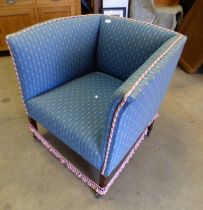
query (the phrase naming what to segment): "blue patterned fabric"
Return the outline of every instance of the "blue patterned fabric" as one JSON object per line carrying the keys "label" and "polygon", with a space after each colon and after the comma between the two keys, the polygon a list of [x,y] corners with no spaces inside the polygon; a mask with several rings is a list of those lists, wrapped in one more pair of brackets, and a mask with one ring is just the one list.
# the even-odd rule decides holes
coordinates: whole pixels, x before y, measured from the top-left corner
{"label": "blue patterned fabric", "polygon": [[121,80],[125,80],[145,62],[156,50],[170,38],[175,34],[171,32],[164,31],[151,25],[147,25],[142,23],[133,21],[129,21],[128,19],[105,16],[104,15],[101,19],[97,55],[97,66],[98,70],[111,75]]}
{"label": "blue patterned fabric", "polygon": [[[29,116],[36,120],[100,171],[103,165],[114,113],[126,94],[151,64],[155,62],[159,56],[165,52],[179,36],[177,33],[163,30],[154,26],[120,18],[98,15],[59,20],[27,30],[21,33],[8,37],[8,41],[16,64],[22,87],[22,91]],[[131,94],[119,113],[115,126],[106,169],[105,176],[109,176],[123,158],[152,119],[154,115],[158,110],[163,99],[185,42],[187,38],[183,37],[176,44],[150,71]]]}
{"label": "blue patterned fabric", "polygon": [[[115,130],[115,135],[113,136],[112,145],[107,166],[105,173],[108,177],[111,173],[125,156],[141,134],[146,127],[147,127],[154,116],[157,113],[165,95],[175,69],[186,39],[182,38],[176,46],[155,66],[130,96],[127,101],[126,104],[121,111],[118,120]],[[168,41],[155,53],[125,82],[117,90],[114,94],[114,96],[119,98],[125,94],[143,73],[152,63],[157,58],[172,44],[177,37],[173,37]]]}
{"label": "blue patterned fabric", "polygon": [[14,59],[16,63],[21,84],[24,98],[25,101],[31,98],[78,77],[87,73],[95,69],[95,62],[96,44],[100,20],[100,16],[86,16],[84,17],[77,17],[69,19],[59,20],[42,25],[29,30],[14,36],[8,37],[8,42],[12,50]]}
{"label": "blue patterned fabric", "polygon": [[100,169],[102,164],[101,137],[105,131],[106,120],[108,109],[108,105],[114,92],[122,83],[122,81],[101,72],[94,72],[79,78],[39,96],[33,98],[27,101],[26,105],[30,116],[37,121],[54,134],[61,140],[94,166],[98,169]]}

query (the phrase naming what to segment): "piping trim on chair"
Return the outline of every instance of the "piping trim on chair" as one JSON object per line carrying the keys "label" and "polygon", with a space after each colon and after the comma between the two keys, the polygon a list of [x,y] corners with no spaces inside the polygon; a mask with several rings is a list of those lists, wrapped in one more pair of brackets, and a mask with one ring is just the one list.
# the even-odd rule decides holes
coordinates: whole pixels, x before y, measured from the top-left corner
{"label": "piping trim on chair", "polygon": [[[86,15],[69,16],[67,17],[55,18],[51,20],[46,21],[36,24],[33,25],[24,29],[20,30],[17,32],[10,34],[6,36],[6,39],[12,36],[15,36],[28,31],[40,26],[55,22],[62,20],[75,18],[79,17],[90,16],[102,16],[102,14],[88,14]],[[152,25],[152,26],[160,29],[166,31],[171,32],[175,34],[179,34],[179,33],[169,29],[156,25],[152,24],[154,23],[142,21],[141,20],[137,20],[129,18],[124,18],[127,19],[132,22],[136,22],[145,24],[146,25]],[[113,17],[119,19],[123,19],[123,17]]]}
{"label": "piping trim on chair", "polygon": [[[133,156],[143,140],[145,139],[143,138],[147,135],[148,131],[148,128],[146,128],[137,141],[135,145],[131,150],[128,155],[119,168],[111,179],[108,183],[104,188],[101,187],[96,183],[79,170],[76,166],[69,161],[55,148],[34,128],[30,123],[29,126],[29,127],[31,131],[43,145],[44,146],[55,156],[59,159],[60,163],[65,165],[65,167],[71,171],[74,174],[81,180],[100,195],[105,195],[116,179],[123,170],[124,169],[126,165]],[[150,124],[155,120],[158,118],[158,112],[154,117]]]}
{"label": "piping trim on chair", "polygon": [[111,125],[110,133],[109,136],[106,150],[104,162],[103,167],[101,173],[103,175],[104,175],[107,165],[109,155],[110,151],[111,144],[113,136],[116,123],[117,119],[122,108],[125,104],[128,98],[135,89],[139,84],[145,77],[156,65],[174,46],[183,36],[181,35],[179,35],[177,39],[159,56],[145,71],[139,78],[126,94],[124,96],[122,100],[118,106],[114,114],[113,119]]}

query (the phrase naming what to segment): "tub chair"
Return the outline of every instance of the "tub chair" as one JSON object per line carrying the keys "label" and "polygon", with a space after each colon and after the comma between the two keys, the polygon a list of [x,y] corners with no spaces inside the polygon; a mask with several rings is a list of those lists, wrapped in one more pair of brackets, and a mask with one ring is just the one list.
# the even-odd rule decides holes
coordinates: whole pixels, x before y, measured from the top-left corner
{"label": "tub chair", "polygon": [[[151,131],[152,125],[157,116],[159,108],[171,80],[186,39],[183,35],[150,24],[124,18],[113,17],[102,15],[90,15],[86,16],[65,17],[38,24],[7,36],[7,41],[14,64],[25,108],[29,121],[30,128],[33,135],[71,171],[90,187],[94,189],[98,195],[104,195],[132,156],[146,135]],[[70,148],[98,171],[101,176],[97,184],[75,166],[39,133],[37,123],[43,126],[66,146]]]}

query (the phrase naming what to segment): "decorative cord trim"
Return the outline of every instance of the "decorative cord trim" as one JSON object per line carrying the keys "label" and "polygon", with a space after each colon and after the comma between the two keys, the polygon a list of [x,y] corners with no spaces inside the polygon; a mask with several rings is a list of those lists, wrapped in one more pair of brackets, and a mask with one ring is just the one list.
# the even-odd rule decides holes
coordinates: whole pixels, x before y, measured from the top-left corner
{"label": "decorative cord trim", "polygon": [[114,116],[112,122],[109,136],[107,146],[104,162],[101,174],[104,175],[107,165],[107,163],[109,155],[111,144],[115,127],[117,119],[122,108],[125,104],[128,98],[135,89],[139,84],[145,77],[156,65],[174,46],[183,36],[181,35],[179,35],[177,39],[159,56],[146,70],[139,78],[126,94],[125,93],[124,97],[118,106],[114,114]]}
{"label": "decorative cord trim", "polygon": [[[6,36],[6,39],[12,36],[15,36],[28,31],[40,26],[49,24],[50,23],[56,22],[61,20],[77,18],[77,17],[94,16],[103,16],[103,14],[89,14],[85,15],[69,16],[64,17],[56,18],[46,21],[36,24],[33,25],[24,29],[20,30],[17,32],[10,34]],[[132,22],[142,23],[142,24],[146,25],[150,25],[154,27],[158,28],[165,31],[171,32],[175,34],[180,34],[172,30],[156,25],[155,25],[151,22],[147,22],[139,20],[128,18],[124,18],[127,19]],[[113,17],[119,19],[123,19],[123,17]],[[106,16],[105,14],[104,16]]]}
{"label": "decorative cord trim", "polygon": [[[144,140],[145,134],[146,136],[148,132],[148,128],[146,128],[140,137],[135,145],[131,150],[129,153],[129,154],[123,162],[117,171],[108,183],[104,188],[100,187],[99,185],[89,178],[83,173],[73,164],[69,161],[55,148],[34,128],[30,123],[29,126],[29,127],[31,131],[37,138],[53,155],[59,159],[60,163],[65,165],[65,167],[66,167],[81,180],[100,195],[105,195],[116,179],[123,170],[124,169],[126,165],[133,156],[143,140]],[[156,114],[150,124],[155,120],[158,118],[158,114]]]}

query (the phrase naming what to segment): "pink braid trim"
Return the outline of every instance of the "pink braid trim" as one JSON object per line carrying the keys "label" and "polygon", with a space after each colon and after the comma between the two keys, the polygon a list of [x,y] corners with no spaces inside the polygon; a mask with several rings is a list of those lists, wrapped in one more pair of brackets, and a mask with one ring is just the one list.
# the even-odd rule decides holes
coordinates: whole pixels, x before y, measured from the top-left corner
{"label": "pink braid trim", "polygon": [[[62,164],[63,164],[74,174],[91,188],[99,194],[101,195],[105,195],[108,191],[111,186],[119,175],[122,172],[126,165],[133,156],[135,152],[138,148],[141,143],[144,139],[145,135],[147,135],[148,131],[148,128],[146,128],[140,137],[137,141],[137,142],[130,152],[129,154],[123,162],[120,167],[108,183],[104,188],[100,187],[99,185],[89,178],[84,174],[75,166],[69,161],[61,154],[60,154],[58,150],[51,145],[31,124],[29,124],[29,127],[31,131],[38,139],[54,156],[58,158],[61,163]],[[153,119],[150,124],[155,120],[158,118],[158,112]]]}
{"label": "pink braid trim", "polygon": [[[50,23],[56,22],[62,20],[68,19],[72,19],[77,17],[90,16],[100,16],[98,15],[102,16],[104,14],[88,14],[84,15],[70,16],[63,17],[57,18],[55,18],[50,20],[35,24],[31,26],[24,29],[18,31],[14,33],[10,34],[6,36],[6,39],[11,36],[15,36],[25,32],[33,29],[40,26],[49,24]],[[153,24],[153,23],[129,18],[124,18],[127,19],[132,22],[143,23],[141,24],[148,25],[152,25],[152,26],[160,29],[164,31],[173,32],[174,34],[178,34],[179,33],[172,30],[156,25]],[[113,17],[119,19],[123,19],[123,17]]]}

